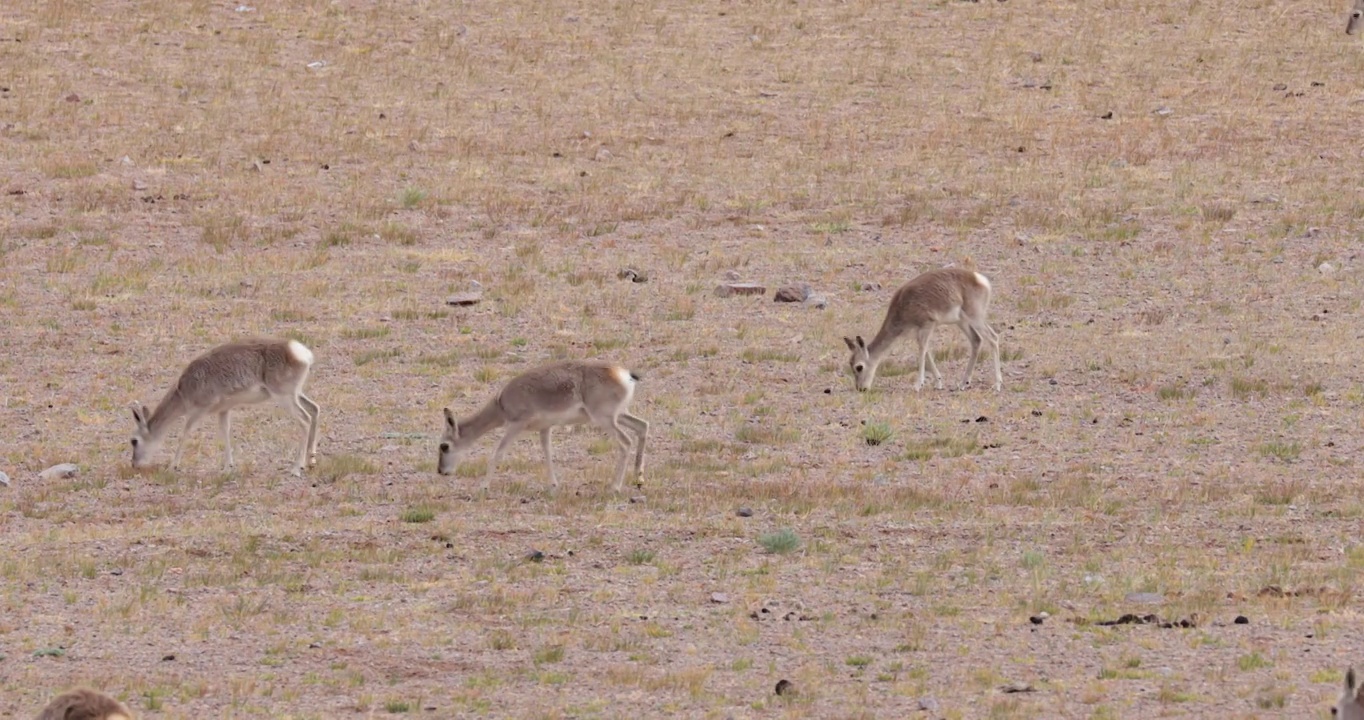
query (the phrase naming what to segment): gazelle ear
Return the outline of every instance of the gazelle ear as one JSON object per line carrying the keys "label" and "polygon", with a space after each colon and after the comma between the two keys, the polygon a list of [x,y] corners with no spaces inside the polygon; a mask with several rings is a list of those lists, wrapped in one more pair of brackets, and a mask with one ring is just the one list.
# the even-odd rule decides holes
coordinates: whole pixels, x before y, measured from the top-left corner
{"label": "gazelle ear", "polygon": [[850,350],[856,350],[856,345],[852,339],[848,337],[844,336],[843,339],[845,343]]}
{"label": "gazelle ear", "polygon": [[140,403],[136,402],[133,402],[131,407],[132,413],[136,423],[140,427],[144,426],[146,423],[145,417],[141,409]]}
{"label": "gazelle ear", "polygon": [[458,426],[455,417],[449,408],[444,408],[443,410],[446,423],[452,432],[458,437]]}
{"label": "gazelle ear", "polygon": [[867,348],[865,342],[862,336],[858,335],[855,339],[858,347],[863,349]]}
{"label": "gazelle ear", "polygon": [[1354,692],[1356,689],[1356,675],[1353,667],[1351,666],[1348,670],[1345,677],[1345,687],[1347,692]]}

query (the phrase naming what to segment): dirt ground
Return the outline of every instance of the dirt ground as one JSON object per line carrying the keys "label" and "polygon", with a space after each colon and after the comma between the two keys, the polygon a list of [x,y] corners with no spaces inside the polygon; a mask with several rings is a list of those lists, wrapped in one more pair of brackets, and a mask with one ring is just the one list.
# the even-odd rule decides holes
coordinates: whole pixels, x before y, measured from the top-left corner
{"label": "dirt ground", "polygon": [[[1364,375],[1359,359],[1364,173],[1357,136],[1364,48],[1343,33],[1346,7],[1273,0],[1230,12],[1214,3],[642,1],[167,2],[12,0],[0,6],[0,439],[0,617],[0,717],[29,718],[57,691],[87,683],[125,700],[141,718],[523,717],[532,718],[1324,718],[1350,663],[1364,666],[1360,462]],[[515,444],[486,496],[476,491],[494,436],[451,478],[434,473],[442,407],[467,415],[513,375],[551,358],[616,359],[644,375],[632,411],[653,423],[643,487],[611,493],[612,447],[588,428],[557,434],[561,489],[552,492],[532,438]],[[179,472],[168,466],[179,430],[147,473],[130,469],[131,402],[157,403],[187,361],[217,343],[255,333],[300,339],[318,357],[306,391],[322,406],[321,464],[299,480],[286,475],[299,431],[281,412],[260,406],[235,413],[236,472],[225,476],[212,424],[193,436]],[[869,394],[853,392],[843,336],[875,333],[893,289],[922,270],[970,261],[993,281],[992,323],[1004,338],[1004,386],[913,392],[912,344],[901,345]],[[965,367],[964,339],[950,326],[934,335],[939,366],[954,385]],[[777,286],[805,283],[829,299],[827,309],[771,301]],[[715,297],[727,277],[768,285],[764,297]],[[38,472],[61,461],[80,465],[75,478],[39,479]],[[477,281],[484,299],[470,308],[444,304]],[[645,284],[617,278],[626,266],[648,274]],[[1158,622],[1103,624],[1129,614]]]}

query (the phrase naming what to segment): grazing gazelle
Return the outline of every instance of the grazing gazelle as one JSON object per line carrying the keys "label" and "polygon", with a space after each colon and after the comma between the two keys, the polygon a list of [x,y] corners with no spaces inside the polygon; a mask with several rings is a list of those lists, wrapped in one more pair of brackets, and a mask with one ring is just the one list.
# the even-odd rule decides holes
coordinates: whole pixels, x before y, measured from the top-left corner
{"label": "grazing gazelle", "polygon": [[620,365],[605,362],[571,360],[550,363],[530,370],[513,378],[479,412],[458,421],[449,408],[444,408],[445,428],[439,444],[438,471],[442,476],[451,474],[470,447],[483,435],[505,425],[507,430],[490,457],[482,487],[486,491],[497,463],[509,444],[524,431],[537,431],[552,484],[557,488],[558,480],[551,449],[551,432],[553,427],[591,423],[604,430],[617,445],[620,453],[615,475],[615,491],[621,491],[632,442],[622,426],[635,434],[635,477],[642,476],[648,422],[628,413],[628,407],[640,376]]}
{"label": "grazing gazelle", "polygon": [[1350,667],[1346,674],[1344,692],[1331,711],[1333,717],[1339,720],[1364,720],[1364,686],[1358,685],[1354,669]]}
{"label": "grazing gazelle", "polygon": [[937,388],[943,388],[942,378],[929,348],[930,337],[937,324],[956,324],[963,330],[971,346],[962,388],[968,387],[982,342],[988,343],[992,348],[996,391],[1002,388],[999,337],[986,321],[991,295],[991,285],[984,275],[964,268],[946,267],[925,272],[907,282],[894,293],[880,330],[869,344],[860,336],[843,339],[852,353],[849,364],[858,391],[870,390],[879,365],[896,342],[908,333],[914,333],[919,345],[919,368],[915,391],[920,390],[925,380],[925,364],[933,372]]}
{"label": "grazing gazelle", "polygon": [[37,720],[132,720],[132,714],[123,704],[103,693],[87,688],[79,688],[60,695],[53,699],[37,716]]}
{"label": "grazing gazelle", "polygon": [[265,339],[247,339],[221,345],[192,360],[181,374],[175,387],[167,393],[152,414],[138,402],[132,406],[137,429],[131,440],[133,466],[139,468],[148,465],[176,418],[185,417],[185,426],[171,466],[178,467],[188,436],[207,414],[217,414],[225,456],[224,469],[230,472],[234,465],[230,436],[230,411],[234,408],[273,400],[285,407],[304,429],[303,442],[292,474],[299,477],[307,463],[315,464],[319,408],[302,390],[314,358],[313,353],[297,340]]}
{"label": "grazing gazelle", "polygon": [[1346,28],[1347,35],[1352,35],[1357,33],[1361,28],[1362,21],[1364,21],[1364,0],[1356,0],[1350,13]]}

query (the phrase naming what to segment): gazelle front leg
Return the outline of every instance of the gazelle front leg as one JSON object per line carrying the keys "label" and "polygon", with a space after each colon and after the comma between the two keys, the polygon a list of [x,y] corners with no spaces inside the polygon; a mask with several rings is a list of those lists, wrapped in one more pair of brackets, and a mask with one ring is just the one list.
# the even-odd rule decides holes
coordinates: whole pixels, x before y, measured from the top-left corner
{"label": "gazelle front leg", "polygon": [[552,444],[551,435],[552,427],[545,427],[540,432],[540,440],[545,461],[551,481],[552,486],[557,490],[558,484],[557,474],[552,455]]}
{"label": "gazelle front leg", "polygon": [[230,437],[231,431],[230,410],[225,410],[219,413],[219,429],[220,439],[223,445],[224,459],[224,473],[231,473],[235,467]]}
{"label": "gazelle front leg", "polygon": [[488,463],[482,488],[485,492],[490,489],[491,480],[496,466],[505,450],[510,444],[524,430],[524,425],[518,424],[509,424],[506,433],[496,447]]}
{"label": "gazelle front leg", "polygon": [[172,462],[172,469],[179,469],[181,459],[189,437],[197,426],[202,418],[202,411],[196,411],[186,415],[185,426],[182,435]]}
{"label": "gazelle front leg", "polygon": [[930,342],[932,331],[932,326],[918,330],[917,335],[919,350],[919,360],[917,381],[914,387],[915,392],[920,391],[925,381],[925,368],[930,367],[935,378],[935,384],[938,389],[942,389],[942,378],[932,357],[930,349]]}
{"label": "gazelle front leg", "polygon": [[299,393],[298,400],[310,418],[310,425],[308,439],[308,466],[316,466],[317,460],[318,427],[320,408],[317,404],[305,395]]}

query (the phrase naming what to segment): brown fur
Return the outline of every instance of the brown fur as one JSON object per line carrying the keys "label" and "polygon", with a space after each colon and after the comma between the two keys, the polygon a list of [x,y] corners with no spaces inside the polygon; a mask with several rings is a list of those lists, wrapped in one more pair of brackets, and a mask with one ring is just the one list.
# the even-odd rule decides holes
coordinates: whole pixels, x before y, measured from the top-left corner
{"label": "brown fur", "polygon": [[37,716],[37,720],[133,720],[132,714],[123,704],[103,693],[87,688],[79,688],[60,695],[52,700]]}
{"label": "brown fur", "polygon": [[292,340],[254,338],[220,345],[195,358],[183,370],[175,386],[161,401],[154,412],[148,413],[146,407],[135,403],[133,413],[137,426],[133,441],[133,465],[140,468],[148,463],[176,419],[185,416],[185,428],[172,464],[178,468],[187,437],[203,417],[214,413],[219,417],[220,437],[224,445],[224,470],[231,471],[233,463],[230,435],[230,411],[236,407],[274,400],[282,405],[304,426],[306,436],[293,474],[299,475],[307,464],[316,462],[318,405],[301,392],[311,366],[311,352],[298,343],[305,357],[301,358],[291,350]]}
{"label": "brown fur", "polygon": [[880,329],[870,344],[861,337],[843,339],[852,353],[849,363],[858,391],[870,389],[879,365],[896,342],[910,332],[917,337],[920,351],[917,390],[923,386],[926,367],[932,371],[938,388],[942,388],[942,377],[928,348],[932,332],[937,324],[956,324],[962,329],[971,347],[962,387],[968,386],[982,344],[989,344],[993,351],[996,391],[1002,386],[998,336],[986,321],[992,290],[984,276],[967,268],[947,267],[924,272],[904,284],[894,293]]}
{"label": "brown fur", "polygon": [[[489,487],[492,474],[504,450],[522,431],[539,431],[545,460],[554,486],[558,484],[551,446],[551,430],[557,426],[590,423],[602,428],[617,444],[621,453],[616,472],[616,491],[621,491],[631,444],[636,447],[635,474],[642,475],[648,423],[626,412],[639,375],[613,363],[571,360],[547,364],[514,377],[481,410],[458,421],[448,407],[444,409],[446,423],[439,450],[437,471],[443,475],[451,474],[468,448],[483,435],[505,425],[508,429],[489,460],[483,486],[485,490]],[[630,428],[636,437],[634,444],[620,426]]]}

